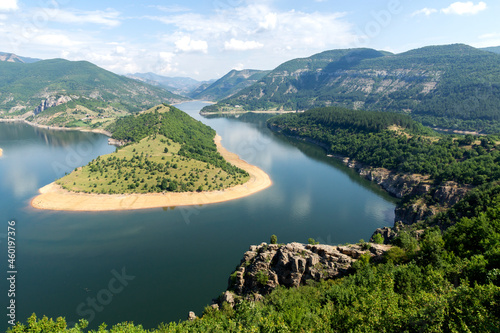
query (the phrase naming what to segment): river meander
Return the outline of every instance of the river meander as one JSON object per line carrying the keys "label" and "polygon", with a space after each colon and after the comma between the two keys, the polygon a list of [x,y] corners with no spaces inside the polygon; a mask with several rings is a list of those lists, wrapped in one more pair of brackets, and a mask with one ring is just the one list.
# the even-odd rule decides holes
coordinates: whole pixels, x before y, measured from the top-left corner
{"label": "river meander", "polygon": [[[52,317],[63,316],[71,323],[81,317],[91,320],[91,328],[105,321],[109,325],[128,320],[152,329],[162,322],[184,320],[190,310],[198,313],[226,288],[228,277],[250,245],[268,241],[272,234],[277,234],[279,242],[306,242],[310,236],[323,243],[334,244],[367,240],[375,229],[393,224],[395,200],[372,184],[363,179],[334,159],[326,157],[323,148],[274,134],[261,123],[250,123],[228,118],[203,118],[197,114],[205,104],[197,101],[176,106],[215,129],[222,138],[222,144],[248,162],[258,166],[271,176],[273,186],[252,196],[224,203],[184,208],[156,209],[137,211],[88,213],[39,211],[29,207],[30,199],[36,195],[38,189],[100,155],[112,152],[115,148],[107,144],[107,136],[73,131],[52,131],[33,127],[20,123],[0,123],[0,148],[4,149],[0,162],[0,242],[2,275],[6,276],[7,250],[7,221],[16,220],[16,319],[24,322],[31,313]],[[4,310],[7,305],[6,279],[2,278],[0,302]],[[6,317],[3,313],[1,330],[8,328]]]}

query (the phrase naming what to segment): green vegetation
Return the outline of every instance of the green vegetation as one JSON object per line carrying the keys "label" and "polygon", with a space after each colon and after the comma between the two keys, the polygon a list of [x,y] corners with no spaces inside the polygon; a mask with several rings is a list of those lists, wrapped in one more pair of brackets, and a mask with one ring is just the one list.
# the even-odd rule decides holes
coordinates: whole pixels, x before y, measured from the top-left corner
{"label": "green vegetation", "polygon": [[111,154],[98,157],[87,165],[58,180],[57,183],[69,190],[79,192],[104,194],[127,193],[176,192],[188,192],[223,189],[248,181],[248,174],[225,161],[219,153],[213,140],[216,131],[193,119],[183,112],[171,106],[161,105],[139,115],[121,118],[109,127],[115,139],[130,142],[126,146]]}
{"label": "green vegetation", "polygon": [[459,44],[442,46],[432,46],[410,51],[396,55],[369,49],[334,50],[325,52],[306,58],[292,60],[281,65],[255,84],[224,100],[215,105],[205,107],[202,112],[215,112],[235,109],[237,105],[243,110],[306,110],[314,107],[341,106],[353,109],[362,108],[366,110],[406,113],[427,125],[451,129],[481,131],[487,133],[500,133],[500,55]]}
{"label": "green vegetation", "polygon": [[[343,278],[290,289],[278,288],[258,303],[243,301],[234,308],[223,306],[219,311],[207,306],[202,318],[190,321],[160,325],[158,329],[147,332],[188,332],[213,331],[238,332],[443,332],[496,332],[500,330],[500,212],[498,205],[500,198],[500,185],[496,184],[487,189],[476,191],[474,197],[490,198],[486,210],[479,208],[473,213],[464,206],[453,213],[446,214],[450,220],[458,214],[469,215],[455,221],[455,225],[443,233],[437,228],[429,228],[417,239],[414,234],[406,233],[396,241],[402,247],[395,247],[387,254],[385,263],[375,264],[363,257],[358,261],[353,274]],[[10,332],[34,332],[38,326],[46,328],[45,332],[64,331],[64,321],[58,318],[57,325],[45,318],[38,322],[32,316],[27,327],[18,323]],[[126,322],[109,329],[102,325],[99,332],[146,332],[143,328]],[[267,283],[267,274],[260,274],[258,283]],[[82,332],[78,327],[71,332]]]}
{"label": "green vegetation", "polygon": [[320,243],[318,242],[313,238],[308,238],[308,244],[313,245],[317,245]]}
{"label": "green vegetation", "polygon": [[311,139],[325,146],[332,153],[346,156],[370,166],[387,168],[389,170],[427,175],[437,182],[452,180],[462,184],[480,185],[500,179],[500,151],[496,148],[496,137],[482,137],[478,140],[466,136],[459,140],[447,135],[441,136],[409,118],[401,114],[351,110],[335,107],[320,108],[297,114],[288,114],[272,118],[268,122],[269,126],[278,129],[287,135]]}
{"label": "green vegetation", "polygon": [[379,234],[375,234],[373,237],[373,239],[374,243],[379,244],[383,244],[384,242],[384,241],[383,237]]}
{"label": "green vegetation", "polygon": [[270,239],[270,244],[277,244],[277,236],[273,234]]}
{"label": "green vegetation", "polygon": [[[40,61],[33,63],[20,63],[0,62],[0,69],[2,73],[2,80],[0,84],[0,116],[9,117],[29,114],[39,106],[42,100],[64,97],[72,101],[46,110],[36,115],[32,121],[42,124],[71,127],[74,122],[83,118],[88,114],[93,121],[85,121],[80,125],[87,127],[96,124],[101,117],[108,118],[114,118],[146,109],[163,102],[186,99],[159,88],[117,75],[84,61],[74,62],[58,59]],[[103,121],[94,127],[102,128],[109,122]]]}
{"label": "green vegetation", "polygon": [[[363,255],[352,265],[352,274],[342,278],[290,289],[278,288],[259,302],[239,301],[233,309],[226,303],[218,310],[207,306],[202,317],[191,321],[163,324],[156,329],[148,330],[130,323],[121,323],[109,329],[103,323],[96,332],[200,332],[210,331],[237,332],[488,332],[500,332],[500,183],[493,167],[479,174],[486,178],[476,178],[472,172],[471,181],[484,184],[477,187],[452,208],[424,222],[410,226],[399,233],[383,263],[372,263],[369,255]],[[440,169],[447,170],[453,179],[465,179],[462,175],[470,168],[484,160],[492,159],[494,166],[498,164],[496,144],[492,138],[456,137],[439,136],[403,115],[351,111],[339,108],[316,109],[302,114],[281,116],[270,120],[270,125],[278,127],[288,134],[312,138],[323,144],[341,148],[369,161],[395,166],[396,171],[408,159],[410,168],[431,168],[424,163],[429,159]],[[180,150],[183,143],[175,133],[170,138],[159,133],[167,116],[176,114],[173,108],[160,107],[136,117],[122,120],[115,129],[137,144],[153,146],[158,141],[166,146],[159,145],[151,154],[168,155]],[[38,320],[32,315],[27,325],[17,324],[10,332],[82,332],[87,323],[83,320],[77,327],[68,329],[63,318],[53,321],[46,318]],[[269,274],[259,270],[255,276],[258,283],[265,286],[269,281]],[[436,180],[444,179],[444,173],[431,174]],[[309,239],[309,244],[315,244],[314,239]],[[236,272],[229,278],[236,279]],[[371,148],[380,150],[370,153]],[[367,243],[360,239],[361,246]],[[419,157],[413,160],[413,153]]]}

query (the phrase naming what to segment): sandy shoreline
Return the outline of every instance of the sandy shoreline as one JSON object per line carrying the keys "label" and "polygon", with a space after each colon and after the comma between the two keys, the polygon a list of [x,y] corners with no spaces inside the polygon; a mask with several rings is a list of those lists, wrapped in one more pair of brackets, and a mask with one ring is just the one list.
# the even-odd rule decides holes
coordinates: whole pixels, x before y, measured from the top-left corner
{"label": "sandy shoreline", "polygon": [[0,156],[1,158],[3,154],[3,150],[1,147],[0,149]]}
{"label": "sandy shoreline", "polygon": [[168,207],[197,205],[223,202],[248,196],[270,187],[272,184],[270,177],[261,169],[242,160],[237,155],[226,150],[221,144],[221,137],[217,135],[214,140],[217,146],[219,152],[228,162],[246,171],[250,174],[250,180],[244,184],[235,186],[224,190],[205,192],[168,193],[162,194],[158,193],[148,194],[116,194],[112,195],[98,194],[75,193],[65,190],[59,185],[52,183],[44,187],[39,190],[41,194],[32,199],[31,204],[34,208],[46,210],[81,211],[104,211],[133,210]]}

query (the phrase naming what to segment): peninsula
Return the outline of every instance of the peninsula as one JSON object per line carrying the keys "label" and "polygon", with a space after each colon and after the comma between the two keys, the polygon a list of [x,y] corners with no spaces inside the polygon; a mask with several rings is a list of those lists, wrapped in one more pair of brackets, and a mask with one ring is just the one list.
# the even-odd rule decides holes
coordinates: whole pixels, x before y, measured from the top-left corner
{"label": "peninsula", "polygon": [[193,119],[183,112],[171,106],[161,105],[137,115],[120,119],[110,129],[115,140],[120,140],[128,144],[111,154],[99,157],[87,165],[40,189],[40,194],[32,200],[31,205],[36,209],[75,211],[102,211],[148,209],[152,208],[197,205],[223,202],[248,196],[269,187],[272,183],[268,175],[258,167],[249,164],[224,148],[221,144],[221,137],[217,135],[213,129]]}

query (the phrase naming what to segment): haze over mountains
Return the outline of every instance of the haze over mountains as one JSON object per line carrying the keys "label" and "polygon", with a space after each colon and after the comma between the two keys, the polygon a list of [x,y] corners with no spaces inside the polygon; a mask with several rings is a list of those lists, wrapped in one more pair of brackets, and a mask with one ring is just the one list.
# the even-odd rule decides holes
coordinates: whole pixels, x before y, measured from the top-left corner
{"label": "haze over mountains", "polygon": [[217,101],[231,96],[243,89],[250,86],[258,81],[271,71],[267,71],[246,69],[244,70],[232,70],[227,74],[218,80],[202,81],[197,81],[193,79],[185,77],[168,77],[157,75],[153,73],[142,73],[128,74],[127,77],[157,86],[160,86],[174,93],[183,95],[190,98],[200,100]]}
{"label": "haze over mountains", "polygon": [[185,96],[189,96],[191,92],[200,87],[200,86],[209,85],[216,80],[204,81],[198,81],[194,79],[187,77],[168,77],[152,73],[143,73],[127,74],[126,76],[130,78],[144,82],[149,84],[162,87],[176,94],[184,95]]}

